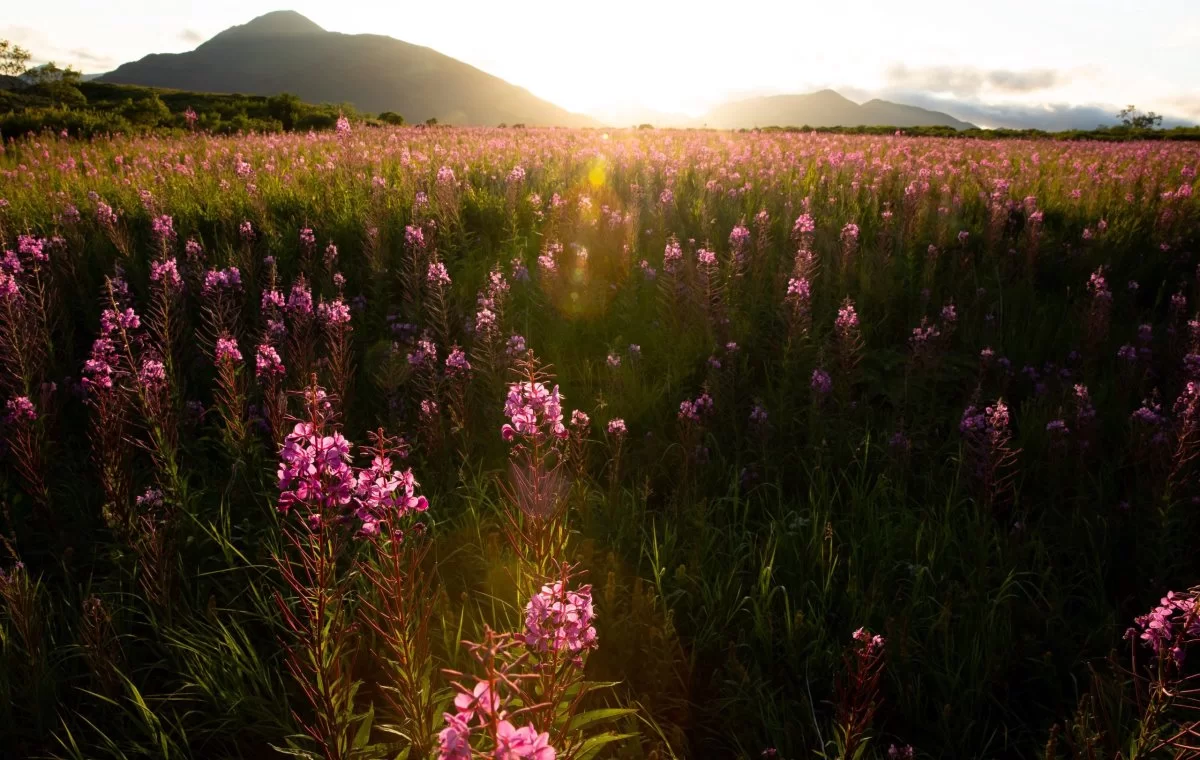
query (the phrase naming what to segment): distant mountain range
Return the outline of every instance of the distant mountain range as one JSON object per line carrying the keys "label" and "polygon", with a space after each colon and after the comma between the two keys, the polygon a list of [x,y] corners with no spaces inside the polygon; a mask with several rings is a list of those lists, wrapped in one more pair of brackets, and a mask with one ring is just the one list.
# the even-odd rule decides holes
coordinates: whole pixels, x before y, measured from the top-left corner
{"label": "distant mountain range", "polygon": [[599,126],[592,118],[566,111],[496,77],[436,51],[381,35],[330,33],[298,13],[279,10],[221,32],[192,51],[179,54],[153,54],[122,66],[100,78],[105,82],[210,92],[268,95],[289,92],[310,103],[348,103],[365,113],[396,112],[412,123],[435,118],[441,123],[493,126],[520,122],[530,125]]}
{"label": "distant mountain range", "polygon": [[703,126],[726,129],[778,126],[946,126],[964,130],[974,126],[937,111],[879,100],[858,104],[829,89],[810,94],[761,97],[722,104],[700,118],[649,112],[644,119],[625,121],[632,111],[600,120],[568,111],[536,97],[526,90],[436,51],[381,35],[331,33],[295,11],[276,11],[221,32],[192,51],[178,54],[152,54],[101,76],[100,81],[195,91],[268,95],[289,92],[310,103],[347,103],[366,113],[393,111],[413,123],[435,118],[441,123],[494,126],[501,123],[572,127],[609,125],[627,126],[644,120],[657,126]]}
{"label": "distant mountain range", "polygon": [[847,126],[890,126],[899,128],[922,126],[947,126],[956,129],[969,129],[975,126],[936,111],[875,99],[860,105],[827,88],[811,94],[766,96],[722,104],[708,112],[701,120],[706,126],[724,129],[778,125],[822,127]]}

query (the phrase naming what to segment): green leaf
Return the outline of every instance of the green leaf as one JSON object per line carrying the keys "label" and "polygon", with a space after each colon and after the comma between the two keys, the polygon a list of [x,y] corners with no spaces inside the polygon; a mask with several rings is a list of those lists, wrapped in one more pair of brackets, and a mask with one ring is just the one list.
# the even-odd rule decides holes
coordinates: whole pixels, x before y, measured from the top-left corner
{"label": "green leaf", "polygon": [[582,729],[592,725],[612,722],[620,718],[636,714],[636,710],[629,708],[602,708],[581,713],[573,718],[570,725],[573,730]]}
{"label": "green leaf", "polygon": [[600,750],[608,744],[628,739],[637,735],[633,734],[627,734],[605,733],[591,737],[583,742],[574,754],[575,760],[588,760],[597,756]]}
{"label": "green leaf", "polygon": [[352,745],[354,749],[362,749],[368,745],[370,739],[374,716],[374,705],[363,715],[358,728]]}

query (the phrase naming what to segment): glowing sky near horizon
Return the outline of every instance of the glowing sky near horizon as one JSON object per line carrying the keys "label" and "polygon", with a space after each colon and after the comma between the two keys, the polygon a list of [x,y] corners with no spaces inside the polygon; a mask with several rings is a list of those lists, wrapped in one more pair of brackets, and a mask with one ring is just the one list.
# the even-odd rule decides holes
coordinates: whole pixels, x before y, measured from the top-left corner
{"label": "glowing sky near horizon", "polygon": [[200,4],[178,0],[61,0],[55,3],[12,3],[0,19],[0,35],[32,49],[36,60],[71,64],[86,72],[101,72],[153,52],[183,52],[226,28],[273,10],[292,9],[332,32],[384,34],[432,48],[488,71],[568,109],[596,114],[618,114],[637,108],[695,114],[730,98],[833,88],[859,101],[877,93],[920,92],[975,103],[1105,105],[1130,103],[1192,120],[1200,119],[1200,2],[1192,0],[1011,0],[1001,3],[942,0],[812,2],[769,0],[612,0],[594,5],[561,0],[393,2],[286,0],[208,0]]}

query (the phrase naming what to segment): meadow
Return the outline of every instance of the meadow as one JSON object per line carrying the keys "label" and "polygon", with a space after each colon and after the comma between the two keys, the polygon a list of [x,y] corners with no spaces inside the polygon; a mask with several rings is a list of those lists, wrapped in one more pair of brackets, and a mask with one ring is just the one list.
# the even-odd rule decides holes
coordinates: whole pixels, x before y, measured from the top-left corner
{"label": "meadow", "polygon": [[1200,580],[1200,211],[1197,143],[997,141],[888,135],[364,127],[342,121],[335,132],[218,136],[201,133],[72,139],[49,131],[4,142],[0,169],[0,755],[12,757],[321,758],[1194,758],[1200,744],[1195,593]]}

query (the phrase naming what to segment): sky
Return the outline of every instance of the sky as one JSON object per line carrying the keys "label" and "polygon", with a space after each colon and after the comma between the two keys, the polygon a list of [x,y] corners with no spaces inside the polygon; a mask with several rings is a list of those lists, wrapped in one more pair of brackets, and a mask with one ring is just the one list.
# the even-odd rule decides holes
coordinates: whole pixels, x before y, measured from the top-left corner
{"label": "sky", "polygon": [[719,102],[758,95],[808,92],[828,86],[859,102],[878,95],[941,110],[986,126],[1003,126],[1005,119],[1099,118],[1128,103],[1193,122],[1200,122],[1200,0],[911,0],[810,2],[806,0],[609,0],[599,3],[558,0],[394,2],[286,0],[59,0],[53,3],[9,3],[0,21],[0,35],[32,50],[36,60],[70,64],[87,73],[100,73],[153,52],[185,52],[224,29],[272,10],[296,10],[331,32],[384,34],[432,48],[476,66],[570,110],[610,117],[652,111],[698,115]]}

